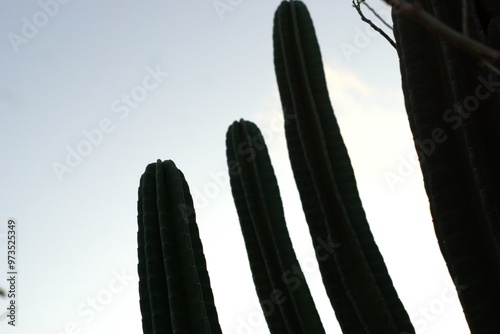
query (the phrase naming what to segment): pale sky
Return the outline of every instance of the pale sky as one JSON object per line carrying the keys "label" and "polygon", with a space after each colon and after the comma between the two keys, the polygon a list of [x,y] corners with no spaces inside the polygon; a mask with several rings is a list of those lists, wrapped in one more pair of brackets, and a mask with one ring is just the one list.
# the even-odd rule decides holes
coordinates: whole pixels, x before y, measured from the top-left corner
{"label": "pale sky", "polygon": [[[264,134],[277,177],[292,241],[327,333],[337,334],[340,330],[322,284],[286,150],[281,109],[273,64],[272,35],[273,15],[281,1],[207,0],[194,3],[168,0],[132,1],[31,0],[0,3],[1,62],[0,89],[1,174],[0,201],[0,287],[7,288],[6,249],[7,220],[12,217],[17,221],[16,327],[9,326],[4,315],[0,317],[1,333],[73,334],[142,333],[137,270],[137,193],[140,176],[151,161],[173,159],[190,186],[220,322],[224,333],[269,333],[257,299],[228,179],[225,151],[225,134],[232,121],[242,118],[256,123]],[[312,17],[322,53],[333,107],[354,167],[362,200],[374,235],[400,297],[419,333],[470,333],[436,241],[403,102],[398,59],[393,47],[361,21],[349,0],[305,1]],[[385,17],[390,13],[383,1],[373,0],[369,3]],[[0,299],[0,316],[5,313],[9,298]]]}

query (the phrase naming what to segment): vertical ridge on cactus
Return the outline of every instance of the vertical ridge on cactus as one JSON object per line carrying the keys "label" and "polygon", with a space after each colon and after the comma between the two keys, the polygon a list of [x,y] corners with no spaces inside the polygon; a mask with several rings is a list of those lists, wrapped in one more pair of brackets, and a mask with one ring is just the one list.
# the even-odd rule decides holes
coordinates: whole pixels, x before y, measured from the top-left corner
{"label": "vertical ridge on cactus", "polygon": [[414,329],[393,285],[382,257],[370,231],[356,186],[353,170],[329,100],[320,52],[311,19],[305,5],[299,1],[283,1],[276,11],[273,36],[274,42],[274,60],[279,90],[286,121],[285,128],[290,160],[315,249],[320,238],[334,243],[332,256],[322,259],[317,255],[324,284],[344,333],[365,333],[369,332],[396,333],[403,331],[414,334]]}
{"label": "vertical ridge on cactus", "polygon": [[171,160],[163,161],[159,160],[147,166],[140,183],[138,207],[138,263],[140,302],[141,312],[143,316],[143,333],[221,333],[202,247],[196,222],[192,200],[187,183],[182,173]]}
{"label": "vertical ridge on cactus", "polygon": [[[138,241],[138,264],[139,286],[139,294],[140,298],[139,300],[142,317],[142,326],[144,334],[151,333],[153,332],[152,316],[151,312],[150,299],[148,284],[149,282],[147,278],[149,276],[147,271],[145,243],[145,235],[143,217],[143,204],[142,191],[144,183],[144,174],[140,180],[140,185],[138,193],[138,214],[137,218],[138,222],[138,233],[137,237]],[[165,297],[167,295],[166,291],[162,291]],[[154,266],[150,266],[150,270],[154,268]],[[167,303],[166,307],[168,307]]]}
{"label": "vertical ridge on cactus", "polygon": [[[227,157],[232,191],[244,239],[256,289],[271,333],[325,333],[308,287],[292,246],[285,221],[282,203],[277,182],[263,137],[255,124],[241,119],[229,127],[226,137]],[[295,276],[293,280],[287,275],[293,272]],[[264,309],[270,305],[274,308],[271,311]]]}
{"label": "vertical ridge on cactus", "polygon": [[144,334],[162,332],[171,333],[170,313],[170,306],[168,302],[168,286],[166,283],[166,279],[163,261],[162,248],[159,230],[160,230],[156,197],[155,166],[149,165],[141,178],[138,207],[140,215],[138,218],[139,222],[138,242],[139,246],[139,262],[138,266],[140,279],[139,284],[141,294],[140,297],[141,301],[140,305],[143,316],[143,328]]}

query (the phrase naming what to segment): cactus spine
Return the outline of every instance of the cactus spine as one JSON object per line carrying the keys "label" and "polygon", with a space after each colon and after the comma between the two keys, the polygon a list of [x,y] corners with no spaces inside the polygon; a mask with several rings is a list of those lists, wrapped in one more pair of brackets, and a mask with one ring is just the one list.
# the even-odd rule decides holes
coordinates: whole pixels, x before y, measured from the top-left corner
{"label": "cactus spine", "polygon": [[273,31],[275,68],[284,114],[286,136],[290,160],[315,249],[319,247],[319,240],[332,240],[335,245],[332,256],[325,259],[317,255],[324,284],[344,333],[399,333],[403,331],[414,334],[414,329],[393,285],[381,255],[370,231],[359,196],[352,167],[329,100],[320,52],[313,25],[305,5],[299,1],[283,1],[276,11]]}
{"label": "cactus spine", "polygon": [[202,247],[196,222],[192,199],[184,176],[171,160],[159,161],[148,165],[140,181],[138,207],[138,262],[140,304],[144,334],[185,333],[201,334],[214,333],[222,333],[219,324]]}
{"label": "cactus spine", "polygon": [[[500,207],[500,112],[499,77],[476,60],[429,33],[426,29],[394,12],[393,20],[407,113],[419,158],[439,246],[455,284],[469,326],[472,333],[500,333]],[[500,47],[500,6],[498,1],[467,1],[469,35],[479,41],[496,48]],[[458,31],[462,30],[462,1],[439,2],[434,0],[421,1],[424,8],[438,19]]]}
{"label": "cactus spine", "polygon": [[[257,293],[260,301],[271,333],[325,333],[305,279],[293,249],[286,225],[278,186],[264,140],[256,125],[248,121],[240,120],[229,127],[226,137],[227,156],[232,192],[237,210]],[[269,303],[274,308],[269,310]]]}

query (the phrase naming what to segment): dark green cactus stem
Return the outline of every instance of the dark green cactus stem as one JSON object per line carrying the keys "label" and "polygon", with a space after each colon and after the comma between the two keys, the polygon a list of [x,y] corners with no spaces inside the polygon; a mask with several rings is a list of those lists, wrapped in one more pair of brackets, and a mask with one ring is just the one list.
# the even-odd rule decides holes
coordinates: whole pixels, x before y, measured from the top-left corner
{"label": "dark green cactus stem", "polygon": [[282,203],[277,182],[264,139],[256,125],[248,121],[240,120],[229,127],[226,138],[227,155],[231,187],[246,247],[256,289],[271,333],[291,333],[318,334],[325,333],[308,287],[292,246],[285,221]]}
{"label": "dark green cactus stem", "polygon": [[186,333],[197,334],[221,333],[202,247],[196,222],[192,198],[184,176],[171,160],[159,161],[148,165],[140,181],[138,207],[138,262],[140,304],[144,334]]}
{"label": "dark green cactus stem", "polygon": [[352,167],[328,95],[321,56],[313,25],[306,6],[300,1],[283,1],[276,11],[274,25],[274,59],[277,78],[284,114],[286,136],[290,160],[315,249],[320,251],[322,240],[333,244],[331,256],[325,257],[323,252],[316,252],[324,284],[340,325],[344,333],[415,333],[414,329],[393,285],[382,257],[372,235],[360,200]]}
{"label": "dark green cactus stem", "polygon": [[[436,234],[440,248],[458,292],[459,298],[472,333],[500,333],[500,99],[500,78],[480,62],[429,33],[426,29],[406,18],[394,13],[394,30],[400,62],[403,89],[408,117],[420,161]],[[468,1],[468,33],[472,38],[496,48],[500,47],[500,1]],[[421,2],[423,8],[441,21],[458,31],[462,31],[462,1],[457,0],[446,2],[426,0]]]}

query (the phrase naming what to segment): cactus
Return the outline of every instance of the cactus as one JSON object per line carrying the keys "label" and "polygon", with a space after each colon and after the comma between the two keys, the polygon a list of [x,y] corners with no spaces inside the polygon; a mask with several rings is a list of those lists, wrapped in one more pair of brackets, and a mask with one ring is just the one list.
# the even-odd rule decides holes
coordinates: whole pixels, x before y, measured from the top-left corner
{"label": "cactus", "polygon": [[318,334],[325,333],[305,279],[293,249],[286,226],[282,203],[277,182],[263,137],[255,124],[241,119],[229,127],[226,137],[227,156],[232,192],[237,210],[257,293],[271,333],[313,333]]}
{"label": "cactus", "polygon": [[[469,56],[434,37],[420,26],[394,12],[394,29],[401,66],[402,84],[409,121],[420,161],[440,249],[457,288],[466,318],[473,333],[500,333],[500,293],[500,173],[500,113],[499,76]],[[275,14],[273,34],[275,70],[284,114],[287,144],[292,168],[326,290],[344,333],[416,333],[397,294],[369,227],[360,199],[352,166],[328,96],[320,51],[312,22],[306,7],[301,1],[282,1]],[[140,180],[138,207],[138,262],[140,303],[144,333],[221,333],[188,185],[182,173],[171,160],[158,161],[147,166]],[[277,182],[263,138],[255,124],[240,119],[229,127],[226,138],[228,164],[233,195],[245,241],[256,290],[272,333],[325,333],[319,316],[300,268],[287,231]],[[468,25],[471,36],[494,47],[500,46],[500,6],[493,2],[479,0],[467,2],[470,14]],[[441,20],[459,30],[461,23],[461,1],[454,0],[446,5],[433,0],[423,0],[423,6]],[[290,268],[299,276],[299,282],[287,279]],[[263,303],[271,301],[276,305],[270,313]],[[327,245],[327,254],[320,252]]]}
{"label": "cactus", "polygon": [[185,333],[201,334],[214,333],[222,333],[219,324],[202,247],[196,222],[192,200],[187,183],[182,173],[171,160],[163,161],[159,160],[148,165],[140,181],[138,205],[138,264],[140,303],[143,330],[144,334]]}
{"label": "cactus", "polygon": [[[499,77],[475,59],[434,36],[424,28],[395,12],[393,19],[407,114],[420,162],[439,246],[457,290],[471,333],[500,333],[500,208],[500,112]],[[497,1],[468,1],[468,32],[471,37],[494,48],[500,46],[500,6]],[[458,31],[462,30],[461,1],[440,2],[433,0],[421,1],[423,8],[440,20]]]}
{"label": "cactus", "polygon": [[292,167],[315,250],[319,247],[319,239],[334,241],[333,255],[325,259],[317,252],[317,257],[325,286],[340,325],[345,333],[414,333],[414,329],[393,285],[381,255],[370,231],[357,189],[353,170],[329,100],[320,52],[312,22],[305,5],[299,1],[283,1],[277,9],[274,20],[274,61],[279,90],[284,113],[286,138]]}

